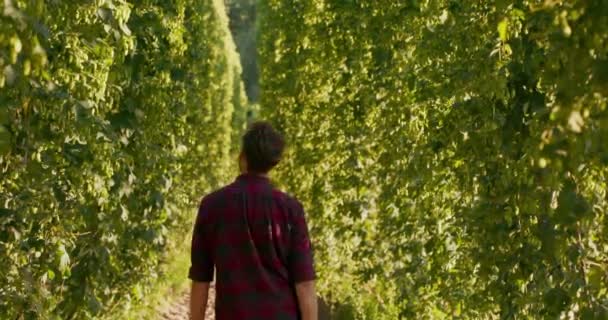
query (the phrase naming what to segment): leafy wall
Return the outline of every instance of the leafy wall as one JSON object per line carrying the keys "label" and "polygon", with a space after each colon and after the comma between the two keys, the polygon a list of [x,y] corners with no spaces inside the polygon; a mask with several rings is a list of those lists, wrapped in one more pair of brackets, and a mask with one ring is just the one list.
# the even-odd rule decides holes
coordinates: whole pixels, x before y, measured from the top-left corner
{"label": "leafy wall", "polygon": [[285,132],[292,143],[289,157],[279,170],[277,179],[301,199],[308,210],[323,296],[336,305],[337,318],[378,319],[416,318],[507,319],[573,318],[582,319],[605,319],[608,315],[608,200],[607,196],[608,160],[608,4],[604,1],[392,1],[262,0],[258,8],[260,25],[261,104],[266,114]]}
{"label": "leafy wall", "polygon": [[223,2],[218,0],[142,1],[101,0],[95,1],[9,1],[0,4],[0,266],[0,318],[40,318],[83,319],[106,313],[109,309],[124,307],[126,302],[144,297],[148,284],[154,282],[168,248],[177,244],[189,233],[196,205],[201,195],[227,180],[233,161],[231,151],[232,126],[242,127],[232,116],[246,105],[240,75],[241,69],[229,31]]}

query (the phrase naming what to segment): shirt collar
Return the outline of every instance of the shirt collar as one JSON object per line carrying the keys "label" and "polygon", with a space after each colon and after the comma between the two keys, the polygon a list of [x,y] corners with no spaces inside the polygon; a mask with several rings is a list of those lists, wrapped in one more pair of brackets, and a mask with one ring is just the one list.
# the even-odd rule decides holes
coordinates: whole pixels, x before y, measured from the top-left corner
{"label": "shirt collar", "polygon": [[262,176],[257,174],[249,173],[241,173],[237,178],[238,181],[243,181],[260,182],[267,183],[271,180],[266,176]]}

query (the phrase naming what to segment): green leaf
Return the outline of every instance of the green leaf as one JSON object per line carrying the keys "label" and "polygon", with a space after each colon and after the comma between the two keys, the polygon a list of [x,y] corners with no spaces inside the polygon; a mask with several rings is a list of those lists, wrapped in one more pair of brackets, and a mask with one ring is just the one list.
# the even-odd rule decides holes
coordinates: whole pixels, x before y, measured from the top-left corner
{"label": "green leaf", "polygon": [[1,123],[0,126],[0,156],[8,154],[11,151],[12,147],[11,134]]}
{"label": "green leaf", "polygon": [[90,150],[89,145],[83,143],[77,142],[71,143],[63,143],[63,153],[64,157],[72,163],[79,165],[86,161],[93,159],[93,155]]}
{"label": "green leaf", "polygon": [[605,278],[607,273],[600,266],[594,265],[587,271],[588,278],[588,282],[590,286],[599,291],[603,287],[601,286],[606,284],[606,282],[602,280]]}
{"label": "green leaf", "polygon": [[4,125],[8,124],[9,120],[9,110],[7,106],[5,105],[0,104],[0,125]]}
{"label": "green leaf", "polygon": [[504,42],[506,42],[508,39],[508,29],[509,23],[508,19],[504,18],[501,22],[500,21],[497,27],[497,30],[499,34],[499,38]]}
{"label": "green leaf", "polygon": [[105,8],[100,8],[97,10],[97,14],[102,20],[103,21],[107,23],[111,23],[113,20],[113,15],[112,10]]}
{"label": "green leaf", "polygon": [[120,23],[119,26],[122,32],[127,36],[131,36],[132,32],[131,31],[127,25],[126,23]]}
{"label": "green leaf", "polygon": [[558,206],[556,210],[557,216],[562,223],[573,223],[591,211],[588,202],[576,191],[576,187],[573,183],[569,182],[565,184],[558,198]]}
{"label": "green leaf", "polygon": [[87,304],[88,310],[90,310],[93,315],[97,315],[98,314],[102,311],[103,307],[97,297],[92,293],[88,294],[87,295]]}
{"label": "green leaf", "polygon": [[584,125],[584,121],[579,111],[572,111],[569,116],[568,119],[568,128],[572,131],[576,133],[581,133]]}
{"label": "green leaf", "polygon": [[17,80],[18,76],[18,74],[14,67],[11,65],[6,65],[3,71],[5,82],[8,86],[10,86],[14,85]]}
{"label": "green leaf", "polygon": [[69,271],[70,267],[70,258],[63,244],[61,244],[58,248],[56,252],[56,254],[58,257],[59,262],[58,265],[58,269],[63,273],[61,274],[65,274]]}
{"label": "green leaf", "polygon": [[561,288],[553,288],[546,293],[544,297],[544,302],[548,312],[552,315],[558,315],[565,310],[570,303],[571,299],[567,292]]}

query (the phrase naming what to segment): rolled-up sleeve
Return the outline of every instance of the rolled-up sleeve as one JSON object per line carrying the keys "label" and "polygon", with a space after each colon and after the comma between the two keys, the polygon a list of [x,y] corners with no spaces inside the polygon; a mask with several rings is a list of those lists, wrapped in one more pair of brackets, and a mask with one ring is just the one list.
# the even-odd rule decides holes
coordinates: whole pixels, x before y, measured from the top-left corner
{"label": "rolled-up sleeve", "polygon": [[201,201],[198,212],[192,235],[191,252],[191,264],[188,277],[193,281],[202,282],[209,282],[213,281],[214,273],[214,263],[212,253],[213,245],[212,241],[213,237],[212,234],[213,230],[212,226],[212,222],[210,218],[210,214],[213,209],[210,204],[207,197]]}
{"label": "rolled-up sleeve", "polygon": [[316,278],[313,259],[313,250],[305,217],[304,211],[300,203],[295,199],[291,209],[294,211],[291,217],[291,224],[292,228],[290,238],[291,246],[288,261],[288,265],[290,276],[295,283],[303,282],[313,280]]}

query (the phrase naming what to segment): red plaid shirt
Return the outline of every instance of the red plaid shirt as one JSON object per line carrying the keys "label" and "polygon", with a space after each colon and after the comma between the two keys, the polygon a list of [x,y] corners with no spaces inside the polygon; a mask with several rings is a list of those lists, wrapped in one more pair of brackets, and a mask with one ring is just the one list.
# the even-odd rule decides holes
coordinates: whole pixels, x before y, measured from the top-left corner
{"label": "red plaid shirt", "polygon": [[278,190],[274,189],[267,178],[249,174],[243,174],[238,177],[235,182],[204,197],[201,203],[193,232],[189,278],[201,282],[211,282],[214,277],[214,265],[216,269],[216,320],[260,319],[267,320],[277,319],[288,320],[300,318],[294,283],[315,279],[311,246],[303,210],[301,204],[295,199]]}

